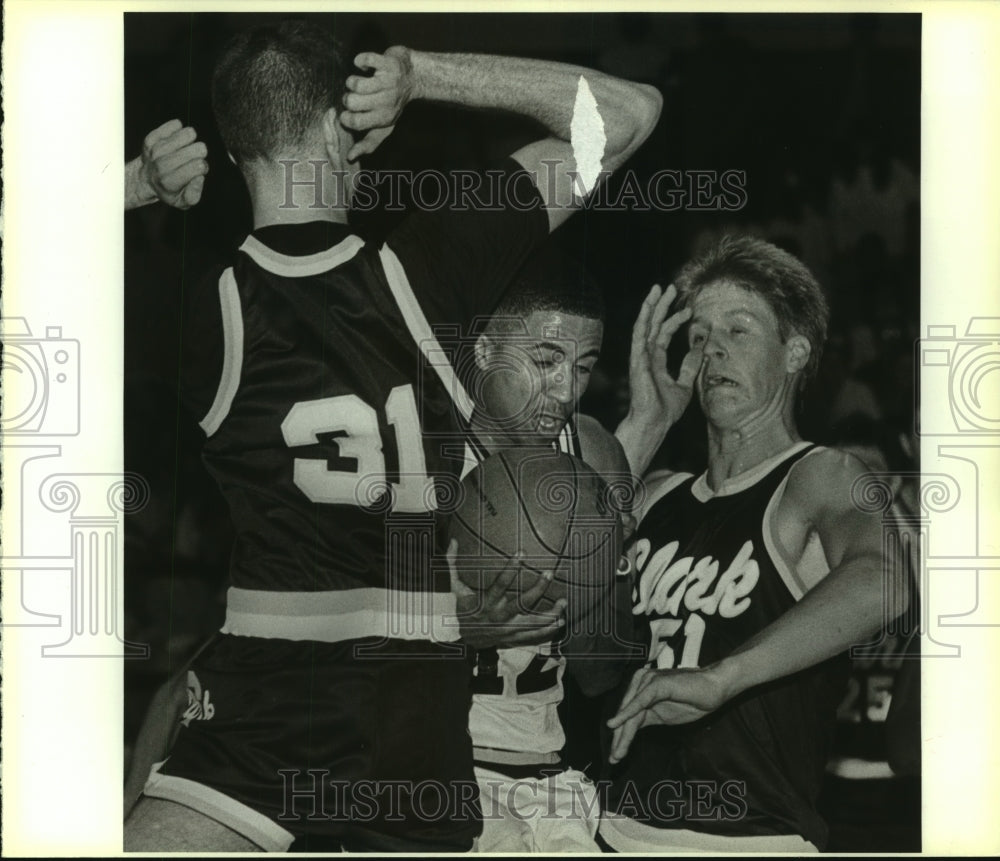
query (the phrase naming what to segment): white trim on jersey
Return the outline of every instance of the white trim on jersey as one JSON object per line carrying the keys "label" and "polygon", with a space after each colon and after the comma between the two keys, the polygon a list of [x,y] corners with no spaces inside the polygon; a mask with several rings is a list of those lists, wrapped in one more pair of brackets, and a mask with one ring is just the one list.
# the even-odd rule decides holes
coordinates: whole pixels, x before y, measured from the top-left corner
{"label": "white trim on jersey", "polygon": [[473,413],[473,402],[458,378],[446,354],[440,346],[418,302],[399,259],[387,245],[382,245],[379,253],[388,284],[411,335],[428,362],[434,368],[446,390],[451,396],[467,422]]}
{"label": "white trim on jersey", "polygon": [[[542,753],[531,751],[516,751],[507,749],[482,746],[473,746],[473,753],[474,760],[497,764],[502,764],[518,766],[553,765],[558,765],[560,761],[559,751],[553,751]],[[474,696],[484,696],[478,694]]]}
{"label": "white trim on jersey", "polygon": [[701,474],[696,480],[692,487],[692,493],[698,501],[705,502],[714,497],[733,495],[747,489],[755,484],[775,467],[803,449],[811,445],[809,441],[801,441],[794,444],[742,473],[725,480],[719,488],[713,491],[707,480],[707,471]]}
{"label": "white trim on jersey", "polygon": [[647,495],[643,501],[641,510],[638,514],[637,521],[641,522],[650,509],[668,493],[692,475],[691,473],[658,471],[651,474],[644,480],[647,490]]}
{"label": "white trim on jersey", "polygon": [[199,424],[208,436],[212,436],[218,429],[229,412],[240,383],[243,358],[244,333],[241,302],[232,267],[230,267],[220,276],[219,287],[224,345],[222,374],[213,404],[206,415]]}
{"label": "white trim on jersey", "polygon": [[268,852],[287,852],[295,838],[293,834],[263,814],[215,789],[193,780],[173,775],[161,774],[160,769],[164,762],[153,765],[143,791],[146,796],[172,801],[193,809],[226,826]]}
{"label": "white trim on jersey", "polygon": [[559,438],[559,447],[561,451],[582,460],[582,455],[581,446],[577,445],[578,438],[574,437],[572,420],[566,422],[561,430]]}
{"label": "white trim on jersey", "polygon": [[779,575],[793,597],[798,601],[829,572],[829,566],[818,537],[808,542],[801,559],[795,569],[789,566],[778,548],[772,518],[783,496],[786,486],[791,475],[801,462],[813,454],[826,449],[816,447],[790,468],[772,496],[765,510],[762,523],[762,531],[765,548]]}
{"label": "white trim on jersey", "polygon": [[221,631],[225,634],[297,641],[308,640],[331,643],[370,637],[382,637],[405,640],[427,640],[444,643],[457,641],[460,637],[455,594],[448,593],[414,592],[370,587],[312,592],[280,592],[230,587],[227,592],[226,619]]}
{"label": "white trim on jersey", "polygon": [[352,234],[333,247],[311,255],[297,256],[284,255],[272,249],[250,235],[239,248],[265,270],[279,276],[294,278],[312,277],[329,271],[352,259],[366,243],[359,237]]}

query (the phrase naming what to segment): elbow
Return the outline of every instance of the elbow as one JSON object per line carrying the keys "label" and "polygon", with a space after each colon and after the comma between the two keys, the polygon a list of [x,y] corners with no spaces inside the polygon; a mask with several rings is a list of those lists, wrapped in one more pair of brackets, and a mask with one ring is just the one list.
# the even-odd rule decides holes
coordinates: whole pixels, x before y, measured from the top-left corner
{"label": "elbow", "polygon": [[605,132],[607,136],[605,164],[615,169],[643,143],[655,128],[661,112],[663,100],[659,91],[651,85],[630,83],[627,90],[616,94],[617,111],[613,119],[605,114]]}
{"label": "elbow", "polygon": [[660,91],[655,87],[648,84],[636,84],[637,88],[641,96],[640,101],[649,131],[656,125],[663,107],[663,97]]}
{"label": "elbow", "polygon": [[659,90],[652,85],[644,84],[634,84],[634,96],[631,101],[631,106],[633,114],[633,132],[629,147],[630,151],[636,149],[651,134],[659,119],[663,104],[663,97]]}

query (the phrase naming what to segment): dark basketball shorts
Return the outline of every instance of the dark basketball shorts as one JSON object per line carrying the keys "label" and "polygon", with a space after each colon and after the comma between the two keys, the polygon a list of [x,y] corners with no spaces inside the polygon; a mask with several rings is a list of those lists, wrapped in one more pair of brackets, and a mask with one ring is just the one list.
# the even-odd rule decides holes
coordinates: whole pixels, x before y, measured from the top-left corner
{"label": "dark basketball shorts", "polygon": [[481,830],[481,816],[468,731],[471,668],[462,646],[409,640],[359,640],[331,643],[269,639],[221,634],[197,658],[188,675],[189,704],[176,745],[168,759],[153,770],[144,794],[182,803],[225,824],[267,849],[283,852],[295,843],[317,849],[336,845],[361,851],[467,851]]}

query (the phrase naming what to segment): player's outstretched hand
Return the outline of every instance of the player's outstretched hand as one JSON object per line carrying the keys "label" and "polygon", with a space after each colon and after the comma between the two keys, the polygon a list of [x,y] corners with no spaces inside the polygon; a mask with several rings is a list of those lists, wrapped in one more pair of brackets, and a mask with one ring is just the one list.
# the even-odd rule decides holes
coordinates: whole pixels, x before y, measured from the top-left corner
{"label": "player's outstretched hand", "polygon": [[452,540],[446,553],[451,579],[451,590],[456,596],[458,616],[462,638],[467,644],[477,649],[499,646],[533,645],[550,641],[564,626],[565,599],[559,599],[549,611],[535,610],[551,579],[550,571],[519,593],[513,583],[521,576],[522,566],[520,557],[513,558],[487,588],[480,590],[469,587],[459,579],[455,562],[458,546],[457,541]]}
{"label": "player's outstretched hand", "polygon": [[609,761],[614,764],[624,758],[638,730],[649,725],[673,725],[689,723],[704,717],[719,708],[728,699],[727,686],[715,665],[702,669],[655,669],[645,666],[634,674],[618,711],[606,724],[614,730]]}
{"label": "player's outstretched hand", "polygon": [[129,209],[151,203],[158,199],[175,208],[186,210],[200,201],[204,185],[204,178],[209,170],[206,145],[196,139],[197,135],[193,128],[183,126],[179,119],[172,119],[149,133],[144,140],[141,156],[126,165],[126,185],[125,208]]}
{"label": "player's outstretched hand", "polygon": [[339,117],[343,126],[356,132],[367,132],[348,150],[347,159],[352,162],[372,152],[391,134],[402,111],[413,96],[414,78],[409,48],[394,45],[383,53],[363,52],[353,60],[358,68],[373,71],[372,76],[350,75],[346,82],[347,92],[344,97],[344,110]]}
{"label": "player's outstretched hand", "polygon": [[676,298],[676,289],[672,284],[663,292],[659,285],[654,285],[645,299],[633,328],[630,361],[631,412],[636,415],[642,414],[659,423],[671,426],[680,418],[691,399],[694,383],[702,363],[703,355],[700,350],[690,350],[686,355],[676,378],[671,377],[667,370],[667,351],[672,337],[690,317],[691,309],[684,309],[668,317],[669,308]]}

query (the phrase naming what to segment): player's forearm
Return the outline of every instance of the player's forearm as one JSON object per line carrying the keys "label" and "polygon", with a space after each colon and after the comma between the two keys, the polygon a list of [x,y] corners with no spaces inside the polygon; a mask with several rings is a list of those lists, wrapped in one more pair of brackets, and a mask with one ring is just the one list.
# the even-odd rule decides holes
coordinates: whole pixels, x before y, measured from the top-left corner
{"label": "player's forearm", "polygon": [[155,201],[157,197],[153,189],[145,179],[142,172],[143,163],[140,156],[125,164],[125,199],[124,208],[128,210],[146,205]]}
{"label": "player's forearm", "polygon": [[909,583],[903,573],[887,581],[882,570],[881,557],[870,555],[857,558],[837,568],[778,619],[713,668],[723,681],[729,698],[751,688],[811,667],[850,648],[870,641],[883,625],[906,610],[909,602]]}
{"label": "player's forearm", "polygon": [[411,97],[460,104],[470,107],[512,111],[532,118],[543,124],[554,137],[569,142],[574,111],[582,77],[596,101],[606,137],[605,153],[608,160],[622,160],[646,138],[657,120],[662,103],[660,93],[652,86],[629,82],[593,70],[566,64],[540,60],[486,55],[429,53],[410,51],[414,85]]}
{"label": "player's forearm", "polygon": [[621,444],[633,475],[638,480],[645,474],[653,458],[665,439],[669,426],[665,424],[661,417],[657,420],[652,420],[648,417],[640,416],[630,412],[622,421],[615,431],[615,436]]}

